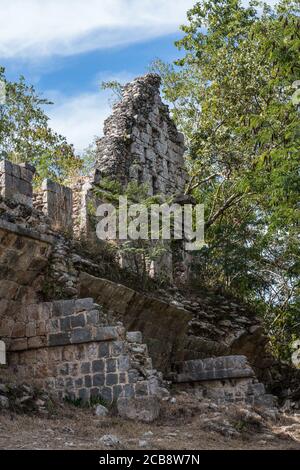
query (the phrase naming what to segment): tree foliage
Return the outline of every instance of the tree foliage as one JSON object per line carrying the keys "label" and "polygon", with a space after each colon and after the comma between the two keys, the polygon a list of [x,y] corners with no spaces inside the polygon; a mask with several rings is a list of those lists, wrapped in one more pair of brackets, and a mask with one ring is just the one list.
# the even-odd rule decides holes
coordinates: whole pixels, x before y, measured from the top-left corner
{"label": "tree foliage", "polygon": [[[121,256],[124,266],[135,274],[144,288],[148,285],[152,262],[160,260],[167,254],[170,249],[169,244],[163,242],[160,231],[158,240],[151,240],[151,216],[149,211],[146,225],[139,224],[138,232],[143,232],[145,230],[148,234],[148,239],[139,238],[135,240],[130,239],[118,242],[112,241],[112,246],[115,250],[116,257]],[[120,196],[126,197],[129,205],[135,204],[141,205],[145,208],[150,209],[152,204],[160,205],[167,201],[166,197],[162,195],[149,195],[149,188],[148,184],[140,184],[135,181],[130,181],[125,189],[118,181],[103,177],[98,184],[94,187],[93,191],[98,200],[104,201],[110,203],[115,206],[117,222],[119,219],[119,209],[118,205]],[[170,273],[166,273],[161,269],[159,281],[162,285],[166,281]],[[127,223],[127,230],[131,221],[136,221],[139,216],[138,207],[133,217],[128,216]],[[119,233],[117,233],[117,240]]]}
{"label": "tree foliage", "polygon": [[266,323],[270,336],[275,339],[278,352],[286,351],[287,342],[300,333],[299,298],[299,225],[300,151],[299,101],[295,97],[297,82],[300,77],[300,7],[298,1],[283,0],[273,9],[254,0],[247,7],[239,0],[201,0],[187,13],[188,24],[182,27],[185,36],[176,44],[185,54],[172,66],[157,60],[152,67],[162,75],[164,96],[172,106],[173,117],[186,136],[188,147],[187,159],[191,176],[187,190],[206,206],[206,237],[208,245],[200,254],[199,279],[214,285],[224,285],[237,295],[257,303],[265,313]]}
{"label": "tree foliage", "polygon": [[33,87],[26,84],[24,77],[20,77],[19,82],[11,82],[6,79],[4,72],[4,68],[0,68],[0,81],[5,84],[6,97],[5,102],[0,107],[0,159],[7,159],[17,163],[28,162],[34,165],[37,171],[37,180],[39,181],[46,177],[62,182],[81,168],[82,163],[79,157],[75,156],[73,146],[67,143],[65,137],[54,132],[49,126],[49,119],[45,113],[44,107],[53,103],[46,99],[39,97]]}

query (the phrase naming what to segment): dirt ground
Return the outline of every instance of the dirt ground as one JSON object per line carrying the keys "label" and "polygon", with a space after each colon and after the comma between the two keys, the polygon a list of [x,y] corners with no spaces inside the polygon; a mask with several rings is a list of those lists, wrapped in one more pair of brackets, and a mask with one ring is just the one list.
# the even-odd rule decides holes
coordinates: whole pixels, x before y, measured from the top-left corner
{"label": "dirt ground", "polygon": [[218,406],[209,402],[200,402],[194,397],[178,395],[175,403],[164,403],[161,416],[155,423],[147,424],[125,420],[116,416],[96,417],[93,409],[83,409],[68,405],[61,406],[51,417],[20,415],[7,411],[0,413],[0,449],[83,449],[104,450],[110,448],[102,443],[101,438],[108,434],[117,437],[119,442],[110,447],[115,449],[176,450],[229,449],[300,449],[300,414],[284,415],[237,405]]}

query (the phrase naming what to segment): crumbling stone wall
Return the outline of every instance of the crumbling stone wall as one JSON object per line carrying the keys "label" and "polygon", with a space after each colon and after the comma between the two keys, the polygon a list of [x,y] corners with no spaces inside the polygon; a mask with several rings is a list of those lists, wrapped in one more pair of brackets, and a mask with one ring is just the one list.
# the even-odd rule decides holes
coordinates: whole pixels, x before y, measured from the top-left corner
{"label": "crumbling stone wall", "polygon": [[[106,317],[101,310],[100,306],[94,303],[93,298],[50,302],[23,306],[15,315],[9,336],[3,338],[7,344],[9,353],[8,367],[2,370],[2,376],[13,377],[19,382],[28,381],[33,385],[50,390],[60,397],[79,398],[85,401],[95,396],[100,396],[109,402],[119,397],[148,396],[160,393],[163,378],[153,368],[146,345],[142,341],[141,332],[126,333],[122,325],[108,326]],[[6,328],[6,317],[0,325],[0,329]]]}
{"label": "crumbling stone wall", "polygon": [[51,226],[54,230],[63,232],[68,234],[72,233],[73,223],[73,219],[72,215],[73,209],[73,198],[72,191],[70,188],[63,186],[48,179],[45,179],[42,184],[41,190],[34,195],[34,207],[48,216]]}
{"label": "crumbling stone wall", "polygon": [[[79,299],[76,284],[78,272],[84,266],[90,266],[91,262],[75,253],[75,245],[71,248],[72,240],[65,237],[64,216],[66,221],[72,219],[71,195],[70,190],[46,181],[40,193],[34,197],[34,207],[30,199],[20,202],[18,197],[18,191],[22,194],[23,186],[17,179],[14,188],[14,198],[0,198],[0,336],[6,344],[8,365],[1,369],[1,381],[5,378],[20,382],[24,380],[41,387],[51,389],[61,397],[67,396],[87,400],[98,394],[108,401],[115,399],[120,395],[128,397],[157,395],[164,393],[162,377],[153,367],[146,345],[142,343],[141,333],[135,332],[126,335],[125,328],[120,324],[109,324],[106,315],[92,299]],[[62,292],[76,299],[40,302],[46,274],[45,269],[52,266],[52,278],[55,284],[62,287]],[[4,167],[15,174],[19,174],[14,163]],[[3,181],[8,181],[5,169]],[[52,212],[57,204],[59,210]],[[4,195],[7,190],[4,184]]]}
{"label": "crumbling stone wall", "polygon": [[85,273],[81,273],[79,279],[79,286],[81,295],[91,295],[106,308],[112,310],[117,317],[122,320],[128,329],[141,330],[146,341],[155,367],[164,372],[170,371],[173,363],[184,358],[184,352],[185,336],[187,332],[189,321],[192,317],[189,313],[183,309],[179,309],[167,303],[140,293],[123,285],[117,284],[106,279],[102,279],[94,277]]}
{"label": "crumbling stone wall", "polygon": [[183,135],[177,131],[176,127],[169,115],[168,106],[162,103],[159,91],[160,83],[160,77],[154,74],[150,74],[139,77],[124,87],[121,101],[114,106],[112,115],[104,123],[104,137],[98,141],[97,160],[97,168],[100,174],[120,181],[125,186],[131,181],[148,184],[150,194],[160,193],[165,194],[175,194],[183,192],[187,178],[183,156],[185,149]]}
{"label": "crumbling stone wall", "polygon": [[26,163],[18,165],[14,165],[14,164],[6,160],[0,162],[0,193],[2,197],[7,198],[26,205],[32,205],[32,181],[35,170],[31,165]]}
{"label": "crumbling stone wall", "polygon": [[230,355],[228,356],[210,357],[205,359],[191,360],[178,363],[172,379],[176,388],[188,390],[200,398],[209,398],[218,403],[244,402],[248,404],[259,406],[266,406],[272,408],[276,405],[276,400],[274,396],[267,393],[263,384],[256,379],[255,374],[246,357],[241,355]]}
{"label": "crumbling stone wall", "polygon": [[[25,306],[15,315],[13,327],[9,336],[4,338],[7,343],[9,355],[8,368],[1,373],[16,378],[18,382],[27,381],[34,385],[54,392],[60,397],[79,398],[86,401],[97,395],[110,402],[121,395],[125,397],[156,395],[163,392],[162,378],[153,367],[146,345],[142,341],[141,332],[131,332],[126,334],[125,328],[120,324],[113,326],[107,325],[107,319],[99,307],[91,298],[83,299],[49,302]],[[5,318],[0,325],[0,329],[5,327]]]}
{"label": "crumbling stone wall", "polygon": [[10,336],[13,325],[13,316],[17,314],[24,304],[30,303],[38,301],[38,293],[41,289],[43,284],[43,271],[48,263],[52,248],[52,241],[51,237],[41,233],[34,229],[30,230],[23,226],[13,222],[15,212],[15,217],[18,221],[20,217],[20,206],[15,206],[12,212],[6,211],[7,207],[4,201],[0,201],[0,213],[4,208],[4,214],[10,221],[0,218],[0,322],[1,326],[0,331],[0,336]]}
{"label": "crumbling stone wall", "polygon": [[[233,304],[217,298],[221,306],[210,303],[206,296],[188,301],[172,286],[172,294],[162,301],[100,278],[102,265],[95,257],[94,242],[98,244],[91,218],[93,210],[98,204],[92,189],[103,175],[117,179],[124,185],[131,181],[148,184],[149,194],[160,193],[167,195],[183,192],[186,180],[183,157],[184,149],[183,137],[177,130],[159,96],[159,77],[150,74],[124,86],[122,101],[114,107],[113,115],[105,122],[104,136],[98,143],[98,158],[97,169],[94,176],[77,180],[71,190],[47,180],[38,194],[33,195],[31,181],[35,170],[27,164],[20,166],[5,161],[0,164],[0,336],[4,339],[8,349],[8,367],[0,370],[2,375],[6,372],[18,380],[29,380],[40,386],[53,388],[61,397],[67,395],[84,399],[100,394],[109,401],[119,396],[142,396],[163,394],[161,375],[154,370],[148,352],[148,346],[155,365],[168,373],[176,361],[180,361],[182,370],[188,367],[188,361],[220,355],[244,352],[251,357],[251,363],[260,362],[265,342],[258,319],[242,316]],[[226,387],[233,386],[235,392],[243,378],[244,399],[251,388],[253,377],[234,377],[225,376]],[[140,332],[126,333],[124,327],[117,323],[121,319],[129,329],[143,330],[147,346],[143,344]],[[44,302],[45,279],[50,280],[50,302]],[[205,381],[205,390],[218,389],[218,382],[225,378],[215,377],[213,385]],[[80,252],[76,239],[84,237],[88,254]],[[79,299],[86,294],[94,298],[105,308],[94,305],[93,299]],[[178,369],[177,383],[193,383],[192,378],[187,382],[180,382]],[[196,378],[197,388],[202,379]],[[85,272],[98,276],[93,278]],[[230,392],[223,389],[224,396]],[[56,297],[55,289],[61,292]],[[109,323],[104,312],[109,314]]]}

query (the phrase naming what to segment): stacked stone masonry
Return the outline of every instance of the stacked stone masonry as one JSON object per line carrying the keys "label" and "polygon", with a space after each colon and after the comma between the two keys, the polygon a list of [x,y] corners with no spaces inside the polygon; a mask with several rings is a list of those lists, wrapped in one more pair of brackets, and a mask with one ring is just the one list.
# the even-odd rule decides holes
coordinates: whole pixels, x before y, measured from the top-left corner
{"label": "stacked stone masonry", "polygon": [[71,189],[54,182],[46,178],[43,182],[40,192],[36,193],[34,199],[35,207],[42,211],[46,215],[47,215],[51,223],[51,227],[55,230],[70,233],[72,232],[73,224],[73,204],[72,191]]}
{"label": "stacked stone masonry", "polygon": [[[78,291],[93,285],[93,295],[99,296],[106,308],[113,307],[118,316],[122,315],[128,326],[137,326],[144,330],[156,363],[165,370],[171,367],[172,361],[181,354],[180,345],[184,347],[185,339],[179,340],[192,320],[187,312],[154,299],[139,297],[134,291],[98,278],[94,279],[82,273],[82,268],[92,263],[75,254],[69,259],[69,243],[61,232],[63,218],[70,215],[71,205],[60,203],[60,199],[65,200],[66,194],[64,189],[46,182],[42,189],[47,192],[46,197],[35,196],[33,208],[29,191],[24,201],[23,187],[16,177],[13,197],[2,197],[0,207],[2,215],[0,221],[0,336],[6,343],[8,354],[7,374],[18,380],[30,381],[39,386],[53,389],[60,397],[67,396],[87,400],[98,394],[109,402],[121,395],[127,397],[155,395],[160,397],[165,393],[161,376],[153,369],[146,345],[142,344],[138,334],[132,344],[132,334],[125,338],[125,329],[120,326],[111,326],[105,323],[92,299],[75,300],[42,303],[38,304],[37,294],[41,287],[40,281],[49,262],[54,263],[56,276],[55,284],[64,284],[64,289],[70,296],[78,296]],[[188,386],[218,400],[252,400],[256,393],[255,402],[271,403],[273,399],[264,393],[253,377],[232,377],[228,364],[222,377],[217,376],[194,381],[192,376],[185,382],[173,379],[179,385]],[[9,193],[6,187],[7,175],[20,174],[13,164],[3,164],[2,183],[3,194]],[[51,205],[58,204],[62,211],[54,214],[54,223],[50,219]],[[161,321],[161,329],[157,329],[157,321]]]}
{"label": "stacked stone masonry", "polygon": [[233,402],[244,402],[248,404],[260,406],[266,406],[271,408],[276,406],[276,400],[274,396],[266,393],[264,385],[255,378],[255,374],[246,357],[241,355],[237,356],[224,356],[208,358],[201,360],[191,360],[178,363],[176,367],[177,371],[173,375],[172,380],[180,390],[181,388],[188,389],[197,396],[213,399],[216,403]]}
{"label": "stacked stone masonry", "polygon": [[[170,118],[167,106],[162,103],[159,93],[160,80],[156,75],[150,74],[135,80],[124,87],[122,100],[115,105],[112,116],[106,120],[103,138],[98,141],[98,159],[95,174],[90,177],[80,177],[70,189],[46,179],[40,191],[33,195],[32,184],[35,169],[28,164],[16,165],[7,161],[0,162],[0,338],[6,345],[8,365],[1,368],[1,380],[11,377],[53,390],[61,397],[67,396],[87,400],[99,394],[108,402],[118,397],[163,396],[166,392],[161,374],[154,369],[148,353],[148,345],[155,367],[169,374],[178,360],[172,379],[177,387],[190,387],[197,393],[221,400],[245,400],[271,404],[273,398],[266,395],[262,384],[256,381],[253,370],[243,356],[232,356],[241,352],[254,358],[252,365],[260,356],[265,343],[258,320],[251,320],[236,313],[235,308],[222,302],[221,310],[214,305],[207,308],[202,298],[196,301],[188,301],[174,295],[164,300],[151,298],[126,287],[101,278],[103,266],[94,262],[95,225],[92,215],[100,202],[93,190],[104,175],[119,180],[124,186],[131,181],[148,184],[149,193],[177,194],[183,192],[187,178],[183,160],[184,146],[183,138]],[[90,247],[89,256],[77,251],[76,239],[84,237]],[[44,293],[46,279],[53,295],[49,297]],[[145,344],[139,331],[127,332],[119,320],[125,323],[126,328],[142,331]],[[172,271],[172,260],[166,260],[167,268]],[[52,301],[43,302],[44,295]]]}
{"label": "stacked stone masonry", "polygon": [[150,194],[177,194],[183,192],[187,179],[183,156],[185,149],[183,135],[177,131],[175,124],[170,118],[168,108],[162,101],[159,93],[160,77],[154,74],[147,74],[124,86],[121,101],[114,106],[112,115],[104,123],[104,137],[98,141],[98,162],[97,167],[100,175],[116,178],[125,186],[131,181],[135,181],[148,185]]}
{"label": "stacked stone masonry", "polygon": [[146,345],[142,343],[142,336],[140,332],[126,332],[122,326],[101,326],[101,309],[91,298],[51,302],[24,306],[18,315],[11,331],[7,331],[5,319],[0,326],[0,334],[7,343],[9,354],[9,365],[7,373],[14,374],[18,381],[29,381],[36,386],[54,391],[59,397],[79,398],[86,401],[99,395],[109,403],[120,396],[128,397],[156,395],[162,390],[162,376],[153,369]]}
{"label": "stacked stone masonry", "polygon": [[0,193],[3,197],[12,199],[16,202],[22,203],[26,205],[32,205],[32,181],[35,170],[32,166],[26,163],[20,165],[16,165],[6,160],[0,162]]}

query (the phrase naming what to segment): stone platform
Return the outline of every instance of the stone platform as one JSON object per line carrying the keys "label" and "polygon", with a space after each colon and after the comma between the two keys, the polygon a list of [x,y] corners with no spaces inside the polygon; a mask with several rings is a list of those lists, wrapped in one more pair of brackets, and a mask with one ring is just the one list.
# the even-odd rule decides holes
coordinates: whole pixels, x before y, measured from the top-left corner
{"label": "stone platform", "polygon": [[176,364],[175,371],[170,377],[173,383],[177,389],[188,391],[196,395],[200,398],[209,398],[218,403],[235,402],[244,402],[251,405],[264,406],[272,408],[276,406],[276,400],[274,396],[266,393],[264,385],[255,378],[255,374],[246,357],[241,355],[225,356],[186,361]]}
{"label": "stone platform", "polygon": [[50,390],[61,398],[67,397],[72,399],[79,398],[86,401],[99,396],[109,403],[121,396],[129,398],[144,396],[158,395],[162,389],[162,377],[152,366],[152,362],[148,354],[147,346],[142,342],[141,332],[126,332],[122,325],[111,326],[104,324],[101,309],[91,298],[82,299],[50,302],[23,306],[10,324],[10,331],[8,331],[5,318],[0,325],[0,335],[6,341],[8,353],[8,366],[1,369],[2,377],[14,378],[18,383],[27,382],[40,388]]}

